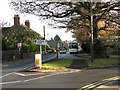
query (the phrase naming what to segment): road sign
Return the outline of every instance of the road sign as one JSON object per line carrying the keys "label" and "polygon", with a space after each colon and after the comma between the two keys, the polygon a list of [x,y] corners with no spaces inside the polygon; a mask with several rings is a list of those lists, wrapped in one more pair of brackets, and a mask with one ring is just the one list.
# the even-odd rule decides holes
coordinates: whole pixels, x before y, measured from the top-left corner
{"label": "road sign", "polygon": [[18,43],[18,48],[22,48],[22,43]]}
{"label": "road sign", "polygon": [[47,45],[47,41],[46,40],[36,39],[34,41],[35,46],[36,45]]}

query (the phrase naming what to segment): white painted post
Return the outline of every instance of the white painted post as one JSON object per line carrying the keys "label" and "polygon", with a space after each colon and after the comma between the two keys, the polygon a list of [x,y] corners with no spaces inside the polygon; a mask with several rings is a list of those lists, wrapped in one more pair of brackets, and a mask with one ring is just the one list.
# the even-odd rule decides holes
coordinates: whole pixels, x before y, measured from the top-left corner
{"label": "white painted post", "polygon": [[40,68],[41,70],[42,64],[42,60],[41,56],[43,55],[39,54],[35,54],[35,63],[36,67]]}

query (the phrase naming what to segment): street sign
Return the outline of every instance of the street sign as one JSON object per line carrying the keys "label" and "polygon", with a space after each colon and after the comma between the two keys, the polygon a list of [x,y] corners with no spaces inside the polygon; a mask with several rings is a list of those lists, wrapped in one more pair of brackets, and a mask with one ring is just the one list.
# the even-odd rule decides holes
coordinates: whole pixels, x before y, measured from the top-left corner
{"label": "street sign", "polygon": [[18,43],[18,48],[22,48],[22,43]]}
{"label": "street sign", "polygon": [[36,39],[34,41],[35,46],[36,45],[47,45],[47,41],[46,40]]}

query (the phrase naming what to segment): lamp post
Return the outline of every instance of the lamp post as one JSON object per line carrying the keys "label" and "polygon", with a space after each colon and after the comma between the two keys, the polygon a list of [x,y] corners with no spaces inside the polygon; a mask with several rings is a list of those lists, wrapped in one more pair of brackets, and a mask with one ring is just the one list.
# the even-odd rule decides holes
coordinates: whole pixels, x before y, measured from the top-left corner
{"label": "lamp post", "polygon": [[[44,41],[45,39],[45,26],[43,26],[44,34]],[[44,52],[46,55],[46,45],[45,48],[45,52]]]}
{"label": "lamp post", "polygon": [[91,19],[90,23],[91,35],[91,62],[93,62],[94,55],[93,46],[93,21],[92,8],[92,0],[90,0],[90,15]]}

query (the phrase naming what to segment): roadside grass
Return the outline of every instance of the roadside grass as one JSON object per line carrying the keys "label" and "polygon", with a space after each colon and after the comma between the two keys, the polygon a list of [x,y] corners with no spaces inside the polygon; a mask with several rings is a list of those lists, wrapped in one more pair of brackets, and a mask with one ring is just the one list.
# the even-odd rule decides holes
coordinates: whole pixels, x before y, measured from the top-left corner
{"label": "roadside grass", "polygon": [[120,55],[110,55],[110,57],[117,57],[115,58],[120,57]]}
{"label": "roadside grass", "polygon": [[88,56],[91,54],[84,53],[81,55]]}
{"label": "roadside grass", "polygon": [[42,66],[42,68],[44,68],[48,70],[57,70],[62,69],[62,70],[67,68],[68,67],[72,64],[72,59],[61,59],[63,60],[58,60],[46,63],[45,62]]}
{"label": "roadside grass", "polygon": [[119,65],[120,63],[119,64],[118,59],[114,59],[106,58],[101,58],[99,59],[94,59],[94,60],[93,64],[90,59],[88,60],[87,61],[89,67],[95,67],[104,66],[108,66]]}

